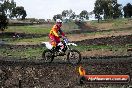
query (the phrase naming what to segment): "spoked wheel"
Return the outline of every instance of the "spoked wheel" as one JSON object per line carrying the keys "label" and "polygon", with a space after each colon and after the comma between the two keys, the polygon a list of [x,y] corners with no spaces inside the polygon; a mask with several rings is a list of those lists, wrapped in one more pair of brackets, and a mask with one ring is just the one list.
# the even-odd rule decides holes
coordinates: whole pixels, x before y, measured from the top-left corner
{"label": "spoked wheel", "polygon": [[72,64],[72,65],[76,65],[80,63],[81,59],[81,55],[79,51],[72,49],[74,50],[69,50],[67,56],[67,58],[68,62]]}
{"label": "spoked wheel", "polygon": [[53,61],[54,57],[54,54],[53,56],[52,51],[47,49],[48,50],[46,50],[43,52],[42,57],[44,59],[41,59],[45,61],[43,62],[51,63]]}

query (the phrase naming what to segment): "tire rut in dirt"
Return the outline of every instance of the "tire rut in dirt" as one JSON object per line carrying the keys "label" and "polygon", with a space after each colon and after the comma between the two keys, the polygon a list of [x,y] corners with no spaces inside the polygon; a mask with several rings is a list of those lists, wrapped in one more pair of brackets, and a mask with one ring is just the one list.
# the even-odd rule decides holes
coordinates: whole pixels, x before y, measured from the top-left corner
{"label": "tire rut in dirt", "polygon": [[[27,62],[21,62],[21,61],[16,63],[15,61],[14,63],[12,62],[9,66],[9,62],[5,61],[5,62],[0,61],[0,75],[2,75],[3,79],[0,83],[2,87],[7,88],[5,87],[12,88],[18,88],[19,80],[20,78],[21,80],[21,87],[24,88],[31,88],[38,87],[43,88],[41,87],[48,88],[90,88],[109,87],[120,88],[124,86],[128,86],[128,85],[132,84],[132,82],[131,82],[127,84],[88,84],[80,85],[78,84],[79,76],[78,70],[79,64],[78,66],[74,66],[66,63],[58,63],[54,62],[50,64],[44,64],[46,63],[38,64],[37,64],[31,61],[26,63]],[[94,62],[93,63],[91,62],[83,63],[82,65],[85,69],[86,70],[86,74],[125,74],[130,75],[132,78],[132,62],[127,61],[118,63],[109,62],[111,63],[96,63],[96,61]]]}

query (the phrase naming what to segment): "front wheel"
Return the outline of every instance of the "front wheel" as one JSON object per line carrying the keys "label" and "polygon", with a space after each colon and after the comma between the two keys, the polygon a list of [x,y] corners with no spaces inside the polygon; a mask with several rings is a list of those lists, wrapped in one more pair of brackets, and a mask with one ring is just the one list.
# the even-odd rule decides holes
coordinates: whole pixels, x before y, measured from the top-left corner
{"label": "front wheel", "polygon": [[79,51],[77,50],[76,50],[72,49],[74,50],[69,50],[67,56],[67,58],[68,62],[72,64],[72,65],[76,65],[80,63],[81,59],[81,55]]}
{"label": "front wheel", "polygon": [[44,59],[41,59],[45,61],[43,62],[51,63],[53,61],[54,57],[53,53],[51,52],[53,51],[46,49],[48,50],[45,50],[42,54],[42,58]]}

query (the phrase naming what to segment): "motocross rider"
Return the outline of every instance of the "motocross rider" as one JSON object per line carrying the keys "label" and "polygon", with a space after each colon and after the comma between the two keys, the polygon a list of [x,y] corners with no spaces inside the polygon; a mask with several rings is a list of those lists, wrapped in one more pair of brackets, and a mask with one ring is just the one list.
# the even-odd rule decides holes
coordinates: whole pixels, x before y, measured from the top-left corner
{"label": "motocross rider", "polygon": [[[53,48],[51,49],[56,49],[56,47],[58,44],[59,42],[60,44],[60,38],[65,36],[65,35],[61,28],[62,24],[62,20],[60,19],[56,19],[56,24],[54,25],[50,31],[49,35],[50,41],[51,44]],[[60,36],[59,34],[60,32]]]}

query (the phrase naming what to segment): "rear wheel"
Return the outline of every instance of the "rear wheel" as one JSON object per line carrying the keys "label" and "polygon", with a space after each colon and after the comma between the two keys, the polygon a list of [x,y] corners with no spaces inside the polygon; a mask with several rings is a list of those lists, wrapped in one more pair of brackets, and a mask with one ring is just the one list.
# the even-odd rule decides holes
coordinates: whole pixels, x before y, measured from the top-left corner
{"label": "rear wheel", "polygon": [[76,50],[72,49],[74,50],[69,50],[67,56],[67,58],[68,62],[72,64],[72,65],[76,65],[80,63],[81,59],[81,55],[79,51],[77,50]]}
{"label": "rear wheel", "polygon": [[51,63],[53,61],[54,57],[53,53],[51,52],[53,51],[46,49],[48,50],[45,50],[42,54],[42,58],[44,59],[41,59],[45,61],[43,62]]}

